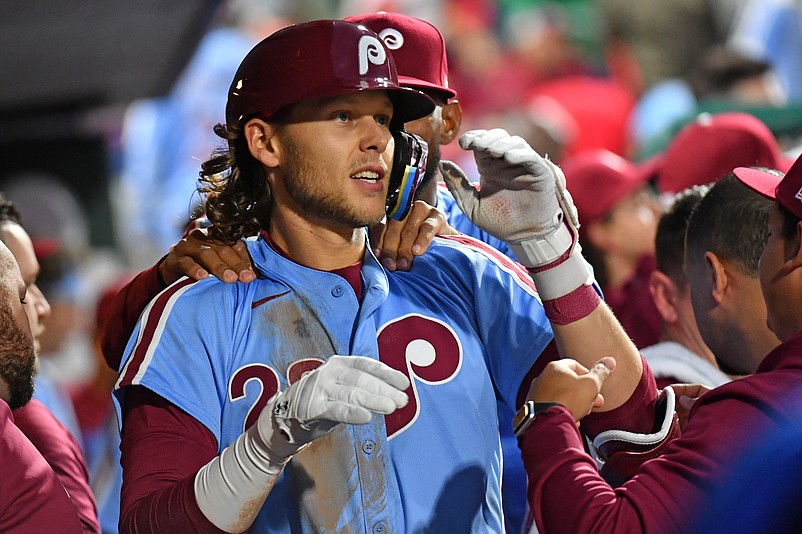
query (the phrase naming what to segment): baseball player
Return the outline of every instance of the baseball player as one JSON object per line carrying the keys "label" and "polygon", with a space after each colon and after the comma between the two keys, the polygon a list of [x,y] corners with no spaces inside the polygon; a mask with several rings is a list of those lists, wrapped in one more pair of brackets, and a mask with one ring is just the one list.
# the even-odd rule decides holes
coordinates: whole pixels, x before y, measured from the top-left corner
{"label": "baseball player", "polygon": [[49,532],[79,533],[83,531],[75,506],[51,467],[15,424],[11,409],[19,408],[29,402],[33,392],[33,374],[35,358],[33,340],[25,310],[26,287],[14,258],[8,248],[0,241],[0,348],[0,449],[0,464],[4,470],[0,481],[0,531],[12,533]]}
{"label": "baseball player", "polygon": [[576,219],[559,170],[518,139],[502,131],[470,132],[460,142],[476,154],[480,171],[490,181],[480,195],[453,164],[447,168],[462,207],[512,245],[533,276],[492,249],[466,237],[436,240],[409,272],[385,271],[367,246],[364,227],[384,218],[390,177],[401,168],[391,161],[405,139],[397,135],[403,123],[431,114],[433,102],[421,93],[399,86],[391,53],[376,33],[345,21],[316,21],[281,29],[257,45],[242,62],[229,92],[225,126],[216,130],[229,141],[229,151],[204,163],[208,216],[226,238],[259,234],[245,243],[259,277],[250,283],[226,284],[215,278],[178,280],[147,307],[127,347],[114,395],[122,425],[123,484],[121,522],[122,530],[237,532],[343,531],[372,533],[417,531],[502,532],[497,398],[515,407],[528,373],[554,334],[560,350],[591,366],[599,353],[616,354],[621,373],[607,381],[605,410],[626,409],[631,427],[652,429],[654,411],[628,411],[630,399],[656,398],[654,382],[628,338],[592,287],[592,277],[576,245]]}

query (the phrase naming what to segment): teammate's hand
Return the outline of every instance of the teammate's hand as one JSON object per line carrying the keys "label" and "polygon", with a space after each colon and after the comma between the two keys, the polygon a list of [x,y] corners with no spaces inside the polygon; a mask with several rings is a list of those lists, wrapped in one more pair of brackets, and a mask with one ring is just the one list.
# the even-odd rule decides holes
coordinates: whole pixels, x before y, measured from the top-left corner
{"label": "teammate's hand", "polygon": [[681,431],[684,430],[687,423],[690,410],[696,401],[704,394],[711,390],[711,388],[702,384],[673,384],[669,386],[674,390],[677,401],[676,408],[679,419]]}
{"label": "teammate's hand", "polygon": [[159,265],[159,272],[164,282],[169,285],[181,277],[186,276],[198,280],[208,277],[210,273],[225,282],[233,283],[237,281],[250,282],[256,278],[246,246],[243,241],[238,241],[233,244],[228,244],[209,237],[207,229],[196,228],[192,230],[181,240],[173,246],[168,254]]}
{"label": "teammate's hand", "polygon": [[374,413],[389,414],[409,403],[405,391],[410,385],[409,380],[404,374],[379,361],[360,356],[335,356],[318,368],[306,374],[286,390],[272,399],[261,413],[257,424],[260,435],[272,454],[284,458],[289,457],[305,445],[325,435],[340,423],[361,424],[369,423]]}
{"label": "teammate's hand", "polygon": [[392,271],[398,270],[406,271],[410,269],[414,257],[422,255],[428,248],[435,236],[460,234],[448,225],[445,215],[440,211],[423,201],[419,200],[414,202],[406,218],[401,221],[390,219],[372,226],[369,230],[369,235],[371,246],[376,256],[387,270]]}
{"label": "teammate's hand", "polygon": [[441,172],[458,205],[473,223],[496,237],[509,243],[524,241],[552,234],[561,226],[564,215],[574,227],[579,227],[574,205],[565,187],[565,179],[561,169],[548,160],[542,157],[519,136],[511,136],[503,129],[468,131],[460,137],[460,144],[463,149],[473,151],[480,177],[480,186],[478,190],[470,184],[463,171],[450,161],[441,161]]}
{"label": "teammate's hand", "polygon": [[603,384],[615,367],[615,360],[609,356],[600,360],[589,370],[573,359],[563,359],[550,362],[539,376],[532,382],[527,398],[536,402],[555,402],[563,405],[571,412],[577,423],[595,408],[600,408],[604,402],[604,397],[599,393]]}

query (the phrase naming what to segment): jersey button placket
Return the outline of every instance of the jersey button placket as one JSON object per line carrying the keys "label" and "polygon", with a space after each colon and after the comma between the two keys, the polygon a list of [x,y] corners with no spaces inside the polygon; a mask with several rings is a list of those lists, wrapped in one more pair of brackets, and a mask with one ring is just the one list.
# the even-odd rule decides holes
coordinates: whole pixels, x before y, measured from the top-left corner
{"label": "jersey button placket", "polygon": [[387,532],[387,528],[383,522],[379,521],[379,522],[375,523],[372,528],[372,533],[375,534],[386,534]]}
{"label": "jersey button placket", "polygon": [[336,298],[338,298],[342,296],[345,292],[342,286],[338,285],[333,287],[331,291],[331,295]]}

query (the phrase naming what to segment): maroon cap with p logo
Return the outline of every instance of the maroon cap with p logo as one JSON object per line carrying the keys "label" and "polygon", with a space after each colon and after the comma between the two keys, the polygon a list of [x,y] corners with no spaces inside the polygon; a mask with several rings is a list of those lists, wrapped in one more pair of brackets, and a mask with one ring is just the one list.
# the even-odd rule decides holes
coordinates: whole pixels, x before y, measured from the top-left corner
{"label": "maroon cap with p logo", "polygon": [[756,191],[770,198],[775,199],[798,218],[802,220],[802,156],[800,156],[783,177],[758,169],[742,167],[736,168],[733,172],[740,181]]}
{"label": "maroon cap with p logo", "polygon": [[229,89],[226,110],[226,122],[230,128],[257,114],[267,118],[282,109],[302,101],[335,96],[367,90],[385,90],[394,105],[394,122],[407,122],[430,114],[434,108],[434,102],[421,92],[399,86],[394,61],[383,41],[372,31],[362,26],[339,20],[319,20],[290,26],[274,33],[256,45],[247,55],[240,65]]}
{"label": "maroon cap with p logo", "polygon": [[424,20],[396,13],[380,12],[348,17],[343,20],[363,25],[377,33],[391,51],[397,67],[399,83],[404,86],[426,90],[433,89],[442,93],[448,98],[454,98],[457,93],[448,85],[448,66],[444,38],[436,27]]}

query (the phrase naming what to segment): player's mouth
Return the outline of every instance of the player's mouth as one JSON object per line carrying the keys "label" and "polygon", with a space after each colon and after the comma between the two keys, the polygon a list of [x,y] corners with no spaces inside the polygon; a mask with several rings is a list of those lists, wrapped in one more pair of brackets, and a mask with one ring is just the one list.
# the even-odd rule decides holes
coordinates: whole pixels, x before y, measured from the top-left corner
{"label": "player's mouth", "polygon": [[374,184],[378,182],[382,179],[384,173],[380,171],[374,170],[368,170],[364,169],[352,175],[351,174],[351,179],[359,180],[370,184]]}

